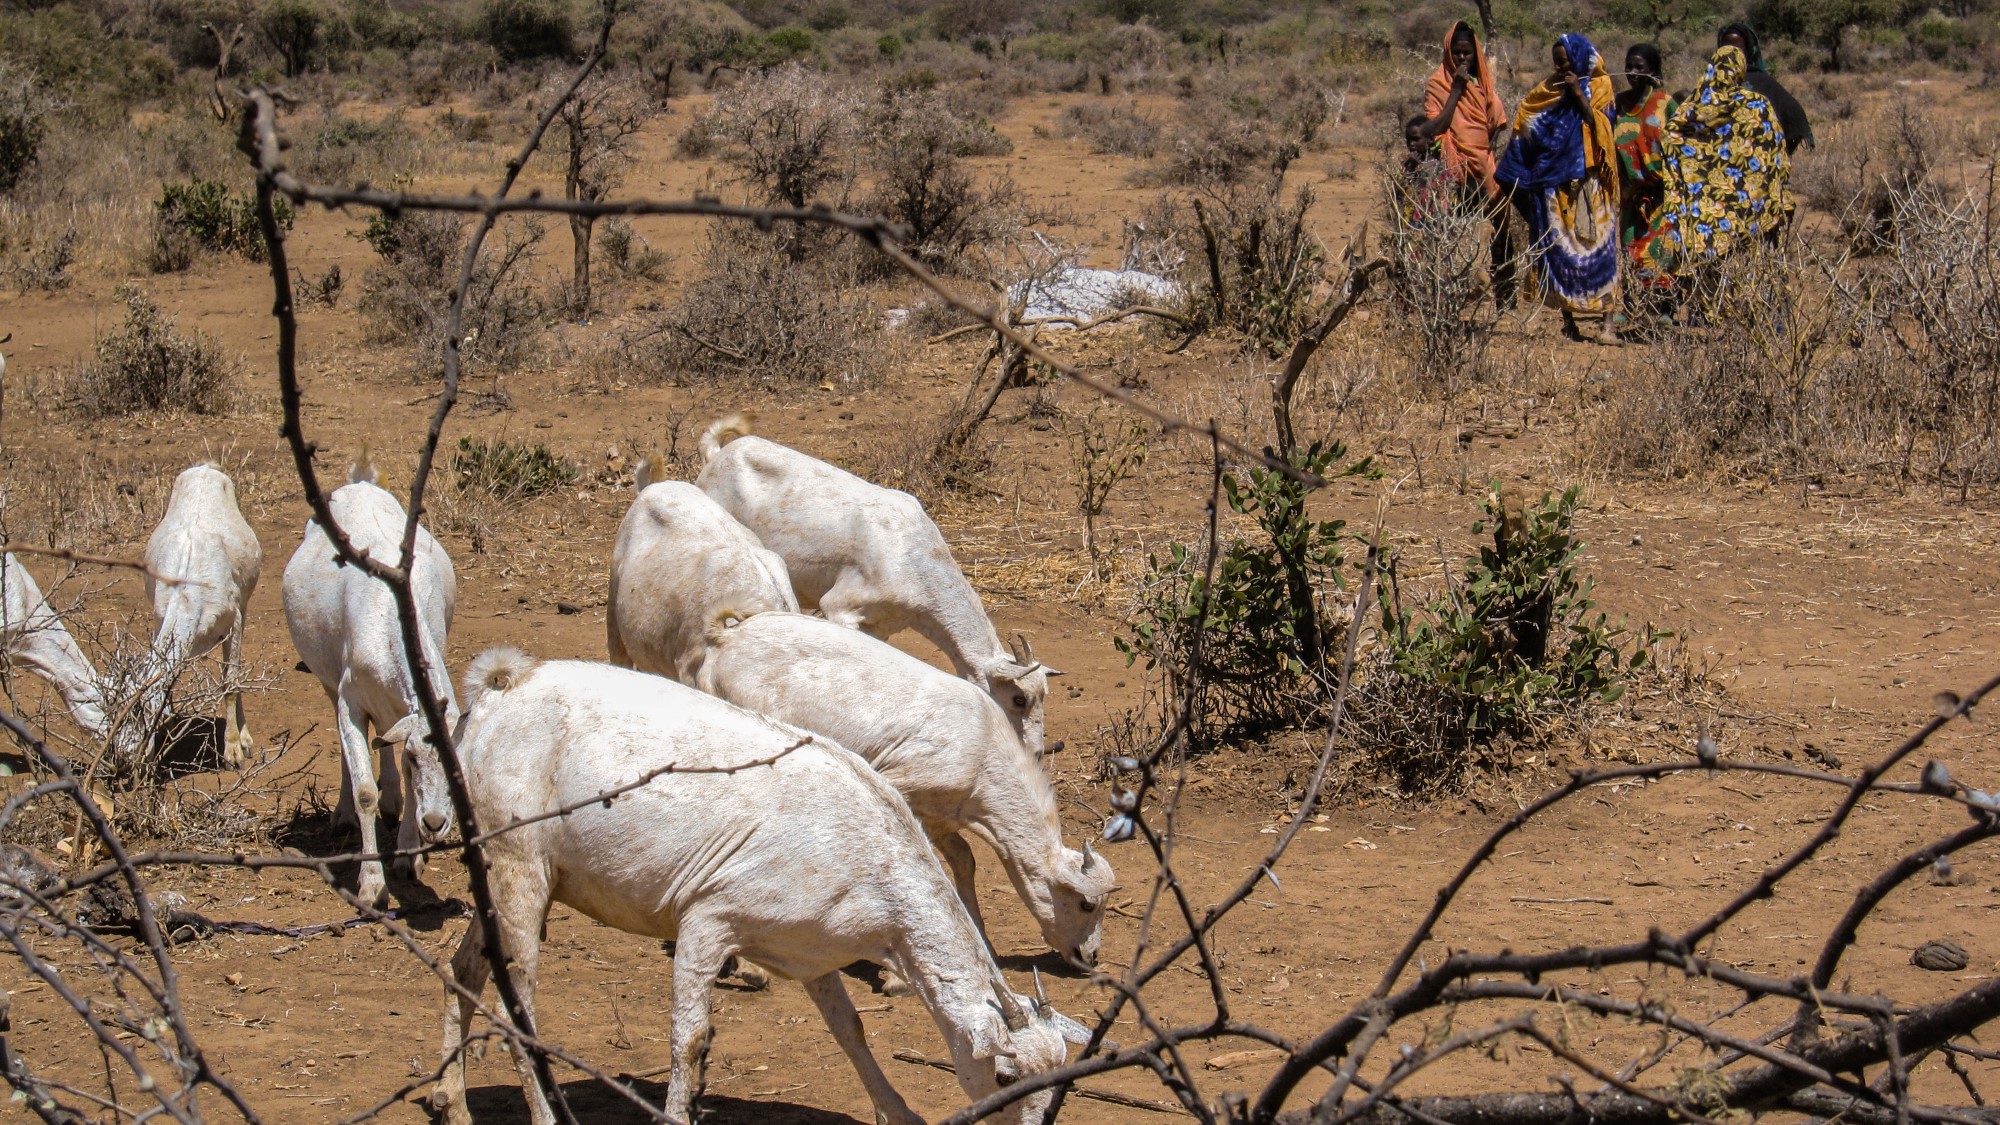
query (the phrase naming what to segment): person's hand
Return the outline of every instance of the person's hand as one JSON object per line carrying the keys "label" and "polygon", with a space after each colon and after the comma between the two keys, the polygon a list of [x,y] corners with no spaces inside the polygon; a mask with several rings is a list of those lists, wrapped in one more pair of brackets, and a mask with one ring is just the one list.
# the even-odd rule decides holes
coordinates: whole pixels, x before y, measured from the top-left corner
{"label": "person's hand", "polygon": [[1578,75],[1572,71],[1565,71],[1562,76],[1563,84],[1580,100],[1584,100],[1584,90]]}
{"label": "person's hand", "polygon": [[1456,85],[1463,86],[1475,80],[1476,76],[1471,65],[1461,64],[1457,68],[1453,78]]}

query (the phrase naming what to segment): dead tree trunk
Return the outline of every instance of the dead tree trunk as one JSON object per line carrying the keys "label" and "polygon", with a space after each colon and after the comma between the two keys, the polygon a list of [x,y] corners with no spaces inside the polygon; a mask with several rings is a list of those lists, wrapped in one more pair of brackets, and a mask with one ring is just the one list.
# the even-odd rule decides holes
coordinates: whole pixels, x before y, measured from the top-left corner
{"label": "dead tree trunk", "polygon": [[1340,296],[1321,318],[1295,341],[1284,366],[1272,383],[1272,408],[1278,455],[1288,462],[1297,446],[1292,414],[1292,401],[1297,384],[1310,360],[1327,338],[1352,312],[1372,282],[1374,275],[1389,264],[1386,258],[1376,258],[1365,263],[1358,260],[1366,253],[1367,231],[1366,224],[1342,253],[1348,271]]}
{"label": "dead tree trunk", "polygon": [[243,25],[238,23],[226,39],[214,25],[204,22],[200,26],[214,37],[218,48],[218,59],[213,70],[211,96],[209,107],[219,122],[226,123],[231,119],[232,103],[225,90],[224,81],[231,63],[234,48],[241,42],[244,34]]}

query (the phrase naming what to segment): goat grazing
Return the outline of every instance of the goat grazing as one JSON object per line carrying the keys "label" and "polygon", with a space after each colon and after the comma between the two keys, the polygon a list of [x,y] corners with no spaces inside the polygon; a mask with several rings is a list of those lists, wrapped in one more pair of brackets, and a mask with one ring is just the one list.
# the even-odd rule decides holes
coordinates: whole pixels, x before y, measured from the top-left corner
{"label": "goat grazing", "polygon": [[[395,600],[388,586],[354,567],[338,565],[332,543],[318,523],[308,522],[304,540],[289,562],[283,578],[283,606],[294,645],[307,667],[319,678],[333,705],[342,754],[342,791],[335,818],[357,820],[364,852],[377,853],[376,816],[378,810],[398,825],[399,849],[440,838],[450,828],[452,816],[437,746],[421,711],[408,662]],[[458,706],[442,659],[456,597],[455,571],[447,554],[426,529],[418,528],[411,580],[421,633],[421,652],[450,726],[458,725]],[[329,502],[333,518],[357,550],[379,561],[398,561],[406,517],[400,502],[380,487],[364,453],[350,472],[350,483],[333,493]],[[363,861],[357,895],[364,901],[380,902],[385,890],[382,863]],[[368,731],[371,726],[383,747],[379,786]],[[419,869],[399,859],[398,868]]]}
{"label": "goat grazing", "polygon": [[800,606],[883,640],[907,628],[915,630],[945,653],[957,673],[984,688],[1001,707],[1029,749],[1043,753],[1047,678],[1062,674],[1035,661],[1030,646],[1014,653],[1002,644],[978,596],[954,560],[938,528],[911,494],[878,486],[803,453],[749,434],[749,420],[734,414],[711,425],[699,442],[705,462],[696,483],[785,562]]}
{"label": "goat grazing", "polygon": [[[502,648],[475,659],[464,686],[467,714],[458,746],[486,845],[504,948],[523,1004],[532,1006],[542,928],[554,900],[627,933],[674,941],[669,1090],[663,1109],[671,1120],[688,1121],[710,1035],[711,985],[731,954],[745,956],[803,983],[868,1092],[880,1123],[920,1123],[875,1062],[838,970],[859,959],[886,964],[910,981],[949,1045],[961,1087],[976,1101],[1015,1079],[1062,1064],[1065,1038],[1082,1038],[1082,1029],[1044,1003],[1011,992],[903,800],[865,762],[837,746],[660,677],[580,661],[539,661]],[[451,1125],[469,1125],[461,1047],[475,1003],[447,993],[441,1078],[431,1100]],[[476,998],[490,971],[476,920],[451,961],[455,981]],[[554,1115],[533,1086],[527,1052],[515,1052],[535,1125],[549,1125]],[[1011,1123],[1038,1121],[1050,1094],[1041,1091],[995,1116]],[[594,799],[656,772],[659,777],[615,799]]]}
{"label": "goat grazing", "polygon": [[147,542],[145,585],[156,623],[156,633],[144,676],[137,722],[129,725],[136,738],[150,738],[165,710],[172,681],[186,663],[222,645],[224,673],[224,763],[235,767],[246,762],[252,743],[243,712],[240,683],[243,634],[247,604],[261,573],[261,549],[256,535],[239,510],[233,480],[214,464],[198,464],[183,471],[174,482],[165,514]]}
{"label": "goat grazing", "polygon": [[1063,846],[1054,792],[1036,757],[1026,748],[997,705],[973,684],[951,676],[881,641],[815,617],[785,612],[740,616],[725,609],[707,629],[708,653],[696,686],[731,703],[822,735],[866,758],[902,796],[946,859],[961,899],[982,935],[985,929],[974,893],[975,855],[960,833],[968,830],[992,846],[1050,947],[1065,957],[1094,963],[1102,931],[1101,906],[1114,887],[1112,867],[1085,844],[1081,852]]}
{"label": "goat grazing", "polygon": [[635,472],[636,497],[621,524],[613,555],[605,623],[611,663],[663,675],[692,686],[705,654],[704,629],[717,610],[727,605],[745,612],[799,609],[782,559],[762,547],[756,537],[693,484],[677,481],[653,482],[654,462],[642,459]]}
{"label": "goat grazing", "polygon": [[76,725],[94,739],[104,740],[109,726],[97,673],[59,617],[48,604],[34,578],[11,552],[0,556],[0,639],[4,640],[8,668],[33,672],[48,681],[61,695]]}

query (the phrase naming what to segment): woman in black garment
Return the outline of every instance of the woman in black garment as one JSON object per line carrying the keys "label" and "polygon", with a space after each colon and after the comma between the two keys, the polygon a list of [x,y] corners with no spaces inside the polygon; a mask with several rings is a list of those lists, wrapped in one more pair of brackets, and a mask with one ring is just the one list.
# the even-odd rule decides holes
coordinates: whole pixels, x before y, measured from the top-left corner
{"label": "woman in black garment", "polygon": [[1761,95],[1772,104],[1783,132],[1787,153],[1794,153],[1802,144],[1812,148],[1814,143],[1810,122],[1804,109],[1767,68],[1756,32],[1747,23],[1738,21],[1724,25],[1717,33],[1717,46],[1735,46],[1744,52],[1748,67],[1742,84]]}

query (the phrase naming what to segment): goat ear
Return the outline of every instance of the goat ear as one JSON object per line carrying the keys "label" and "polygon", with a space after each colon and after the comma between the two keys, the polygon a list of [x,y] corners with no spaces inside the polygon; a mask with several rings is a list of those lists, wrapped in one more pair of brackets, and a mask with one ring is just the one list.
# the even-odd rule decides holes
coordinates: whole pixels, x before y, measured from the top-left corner
{"label": "goat ear", "polygon": [[379,734],[377,741],[387,744],[405,743],[418,735],[422,716],[414,713],[406,716],[386,731]]}
{"label": "goat ear", "polygon": [[1077,1021],[1051,1008],[1048,1015],[1065,1041],[1071,1044],[1080,1045],[1088,1043],[1091,1036],[1090,1031]]}
{"label": "goat ear", "polygon": [[1067,674],[1066,672],[1044,665],[1041,668],[1045,675],[1050,678],[1059,677]]}

